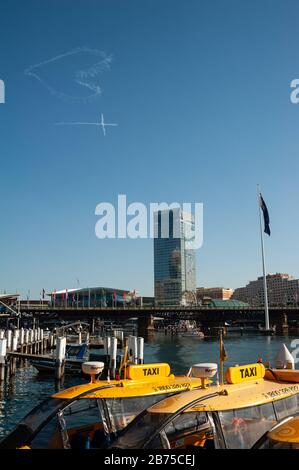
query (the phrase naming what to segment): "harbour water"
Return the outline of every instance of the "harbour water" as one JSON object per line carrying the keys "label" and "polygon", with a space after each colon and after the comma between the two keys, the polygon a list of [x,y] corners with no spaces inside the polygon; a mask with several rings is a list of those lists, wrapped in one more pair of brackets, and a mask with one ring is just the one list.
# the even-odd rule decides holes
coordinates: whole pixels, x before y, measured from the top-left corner
{"label": "harbour water", "polygon": [[[17,369],[16,374],[9,383],[0,384],[0,439],[13,429],[16,424],[38,403],[55,392],[55,383],[53,377],[43,377],[37,373],[36,369],[28,364],[24,367]],[[166,335],[162,333],[157,333],[145,341],[145,362],[170,362],[173,372],[180,374],[186,373],[191,365],[200,362],[219,362],[219,340],[215,338],[201,340],[195,337],[185,337]],[[255,362],[260,356],[264,362],[268,361],[273,364],[275,356],[283,342],[292,351],[291,341],[297,338],[289,336],[275,336],[269,337],[261,335],[246,335],[232,334],[224,338],[225,346],[228,357],[226,366]],[[64,382],[60,387],[65,388],[78,383],[82,383],[87,379],[75,377],[65,377]]]}

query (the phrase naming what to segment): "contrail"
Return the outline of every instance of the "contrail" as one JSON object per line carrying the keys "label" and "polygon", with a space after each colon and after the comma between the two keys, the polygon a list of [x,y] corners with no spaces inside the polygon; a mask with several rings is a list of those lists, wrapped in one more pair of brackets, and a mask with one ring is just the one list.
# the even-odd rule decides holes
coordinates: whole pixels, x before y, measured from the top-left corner
{"label": "contrail", "polygon": [[104,117],[102,113],[101,116],[101,121],[97,122],[79,122],[81,121],[73,122],[56,122],[55,125],[83,125],[94,126],[98,126],[102,127],[104,137],[106,134],[106,130],[105,128],[109,126],[118,126],[118,124],[116,123],[107,123],[104,121]]}
{"label": "contrail", "polygon": [[[102,88],[91,80],[106,71],[110,70],[110,66],[112,61],[112,56],[107,55],[105,52],[99,50],[86,47],[79,47],[67,52],[56,56],[52,58],[38,63],[27,68],[24,72],[25,75],[33,77],[37,80],[53,95],[60,99],[75,102],[88,102],[92,101],[102,93]],[[98,61],[85,70],[80,70],[74,71],[74,83],[85,88],[89,89],[94,92],[86,97],[73,96],[63,92],[58,91],[39,75],[39,69],[42,67],[79,53],[89,54],[97,58]]]}

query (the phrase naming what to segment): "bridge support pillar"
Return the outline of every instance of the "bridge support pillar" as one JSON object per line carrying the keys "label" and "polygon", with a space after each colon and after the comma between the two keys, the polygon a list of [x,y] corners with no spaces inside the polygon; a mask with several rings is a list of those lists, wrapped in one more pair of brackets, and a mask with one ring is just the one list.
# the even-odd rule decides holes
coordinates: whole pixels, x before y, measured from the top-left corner
{"label": "bridge support pillar", "polygon": [[155,316],[151,315],[146,316],[140,315],[138,318],[138,324],[137,322],[138,332],[138,336],[146,337],[153,334],[154,332],[154,317]]}
{"label": "bridge support pillar", "polygon": [[220,322],[205,322],[201,329],[203,331],[204,335],[208,337],[211,336],[216,337],[220,335],[220,330],[221,328],[225,336],[227,332],[227,329],[223,327],[218,323]]}
{"label": "bridge support pillar", "polygon": [[95,330],[95,319],[93,318],[92,317],[89,321],[90,334],[94,334]]}
{"label": "bridge support pillar", "polygon": [[284,313],[282,314],[281,314],[276,324],[276,332],[279,333],[288,333],[288,330],[289,328],[287,315]]}

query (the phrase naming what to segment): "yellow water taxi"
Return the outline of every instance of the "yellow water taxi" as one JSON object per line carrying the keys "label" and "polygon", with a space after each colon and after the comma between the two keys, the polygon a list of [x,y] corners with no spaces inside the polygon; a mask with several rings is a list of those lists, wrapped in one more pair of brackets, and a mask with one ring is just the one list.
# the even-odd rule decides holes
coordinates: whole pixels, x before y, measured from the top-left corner
{"label": "yellow water taxi", "polygon": [[255,449],[299,449],[299,415],[286,418],[263,435],[259,440],[253,447]]}
{"label": "yellow water taxi", "polygon": [[0,442],[0,448],[100,448],[107,447],[117,436],[121,429],[128,425],[131,420],[146,408],[165,397],[170,396],[182,391],[195,389],[201,386],[201,380],[197,377],[192,377],[192,372],[184,376],[176,376],[172,374],[169,364],[165,363],[139,364],[124,364],[122,376],[118,376],[113,380],[99,380],[95,378],[103,371],[104,364],[100,362],[88,362],[83,364],[83,372],[91,376],[91,382],[72,387],[58,393],[47,399],[31,411],[17,426],[9,435]]}
{"label": "yellow water taxi", "polygon": [[[266,369],[261,362],[257,363],[231,367],[226,370],[225,379],[222,384],[207,384],[206,380],[215,375],[218,364],[198,364],[195,368],[195,375],[202,378],[202,385],[200,389],[185,392],[164,399],[150,406],[131,422],[120,434],[110,447],[117,449],[178,449],[195,448],[199,449],[218,448],[252,448],[257,441],[272,428],[275,429],[268,435],[268,439],[276,440],[279,433],[279,428],[274,428],[280,421],[299,412],[299,371],[286,369],[290,364],[284,365],[282,369]],[[299,418],[293,425],[299,427]]]}

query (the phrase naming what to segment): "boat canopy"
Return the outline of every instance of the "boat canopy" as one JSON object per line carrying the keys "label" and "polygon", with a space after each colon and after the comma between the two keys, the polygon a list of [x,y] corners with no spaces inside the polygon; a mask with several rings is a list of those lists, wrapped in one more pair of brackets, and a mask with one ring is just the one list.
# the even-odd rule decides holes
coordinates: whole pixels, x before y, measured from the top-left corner
{"label": "boat canopy", "polygon": [[80,396],[83,398],[116,398],[135,397],[145,395],[157,395],[165,393],[174,393],[200,387],[201,385],[201,379],[195,377],[179,376],[175,376],[170,373],[170,366],[166,363],[154,363],[152,364],[129,365],[126,369],[125,375],[127,378],[119,380],[99,380],[94,383],[89,383],[75,386],[55,394],[52,398],[65,399],[72,399]]}
{"label": "boat canopy", "polygon": [[[262,364],[257,363],[244,366],[233,367],[228,369],[226,376],[231,378],[234,383],[229,383],[222,385],[214,386],[203,389],[192,390],[174,397],[170,400],[166,399],[150,408],[149,411],[153,413],[175,413],[180,409],[186,407],[186,412],[191,411],[221,411],[238,408],[263,404],[284,398],[299,393],[299,383],[279,382],[271,380],[265,380],[263,377],[265,370]],[[249,378],[245,372],[252,373],[256,367],[256,373]],[[214,396],[208,397],[213,390]],[[297,381],[299,378],[299,371],[297,371]],[[245,376],[240,378],[241,372]],[[294,370],[292,372],[294,379]],[[234,368],[235,371],[229,370]],[[203,398],[204,402],[200,403]]]}

